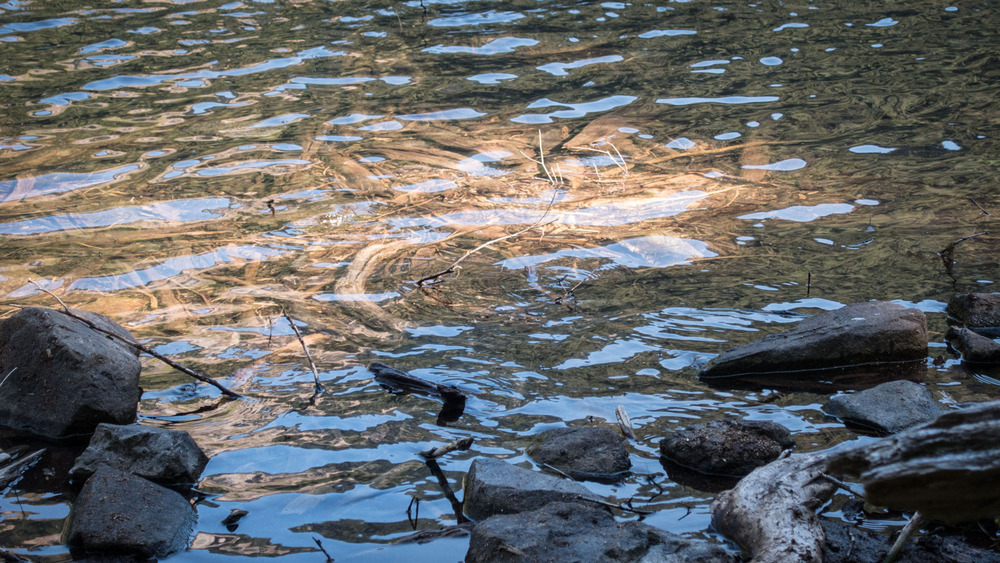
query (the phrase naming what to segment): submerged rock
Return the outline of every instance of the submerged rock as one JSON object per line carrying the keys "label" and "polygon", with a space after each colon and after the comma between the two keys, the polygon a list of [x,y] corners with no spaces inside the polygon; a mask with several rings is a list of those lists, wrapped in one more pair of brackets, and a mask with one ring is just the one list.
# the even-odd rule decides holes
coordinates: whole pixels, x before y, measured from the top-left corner
{"label": "submerged rock", "polygon": [[472,464],[465,480],[464,512],[472,519],[479,520],[498,514],[511,514],[536,509],[548,503],[557,501],[570,502],[578,501],[581,497],[599,500],[597,496],[580,484],[516,466],[506,462],[492,458],[477,458]]}
{"label": "submerged rock", "polygon": [[162,557],[186,547],[195,522],[195,513],[186,499],[176,492],[120,470],[102,466],[88,479],[75,503],[69,534],[69,543],[89,551],[113,554],[132,554],[144,557]]}
{"label": "submerged rock", "polygon": [[978,333],[996,337],[1000,335],[1000,293],[969,293],[955,295],[950,301],[946,310],[949,315],[967,327]]}
{"label": "submerged rock", "polygon": [[549,504],[539,509],[514,515],[499,515],[478,523],[473,528],[465,561],[469,563],[506,562],[559,562],[582,561],[598,563],[625,562],[674,563],[697,562],[736,562],[736,557],[717,546],[693,541],[639,522],[618,522],[606,511],[582,504],[557,502]]}
{"label": "submerged rock", "polygon": [[620,433],[607,427],[572,427],[546,431],[539,436],[541,443],[529,448],[528,453],[536,462],[549,465],[575,479],[587,479],[601,481],[613,481],[620,480],[630,468],[631,464],[625,442]]}
{"label": "submerged rock", "polygon": [[[90,434],[99,423],[127,424],[136,421],[136,411],[141,392],[139,385],[140,363],[135,349],[93,329],[83,322],[53,309],[41,308],[25,308],[15,315],[0,322],[0,374],[7,379],[3,385],[3,398],[0,402],[0,424],[50,437],[64,437],[76,434]],[[129,332],[105,316],[72,309],[74,314],[90,320],[97,326],[131,340]]]}
{"label": "submerged rock", "polygon": [[945,337],[956,351],[961,354],[963,360],[970,363],[1000,364],[1000,344],[988,337],[964,327],[950,327]]}
{"label": "submerged rock", "polygon": [[99,424],[86,450],[80,456],[70,471],[71,478],[78,481],[84,481],[102,465],[119,469],[164,485],[183,485],[197,482],[209,459],[187,432],[136,425],[121,425]]}
{"label": "submerged rock", "polygon": [[845,421],[867,427],[877,431],[891,434],[935,419],[942,411],[927,388],[911,381],[893,381],[853,394],[838,395],[831,398],[826,405],[827,412]]}
{"label": "submerged rock", "polygon": [[[783,333],[769,335],[759,340],[727,351],[710,361],[700,374],[704,379],[725,378],[750,379],[758,375],[779,375],[768,380],[791,382],[802,379],[805,372],[827,370],[863,364],[924,360],[927,353],[927,336],[926,319],[923,312],[888,302],[866,302],[851,305],[805,319],[793,330]],[[824,379],[840,379],[839,375]]]}
{"label": "submerged rock", "polygon": [[661,456],[679,465],[706,474],[732,476],[743,476],[775,459],[785,450],[794,446],[790,432],[782,426],[772,422],[762,421],[741,421],[722,419],[679,430],[665,437],[659,444]]}

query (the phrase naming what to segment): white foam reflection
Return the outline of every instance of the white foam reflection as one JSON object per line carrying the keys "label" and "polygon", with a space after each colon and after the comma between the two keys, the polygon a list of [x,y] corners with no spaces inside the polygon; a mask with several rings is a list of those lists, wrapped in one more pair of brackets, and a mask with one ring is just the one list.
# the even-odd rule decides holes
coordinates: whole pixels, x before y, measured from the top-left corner
{"label": "white foam reflection", "polygon": [[819,218],[835,214],[844,214],[849,213],[854,210],[854,205],[843,203],[837,203],[833,204],[821,204],[813,206],[794,206],[782,209],[739,216],[739,219],[747,220],[780,219],[798,222],[809,222]]}

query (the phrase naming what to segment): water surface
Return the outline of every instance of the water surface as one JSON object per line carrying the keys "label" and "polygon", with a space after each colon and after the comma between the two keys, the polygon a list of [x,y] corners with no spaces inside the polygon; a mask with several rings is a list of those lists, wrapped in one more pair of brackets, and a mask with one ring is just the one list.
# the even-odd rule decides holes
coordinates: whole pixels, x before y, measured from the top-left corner
{"label": "water surface", "polygon": [[[838,1],[748,2],[591,2],[188,0],[96,2],[17,0],[0,5],[0,288],[5,306],[56,304],[31,279],[76,307],[108,314],[148,344],[248,395],[242,402],[221,402],[215,390],[144,358],[142,423],[189,431],[210,456],[191,549],[171,559],[221,561],[251,556],[316,561],[316,537],[337,561],[441,561],[465,551],[467,538],[393,544],[395,538],[457,522],[453,508],[416,452],[465,436],[477,437],[473,448],[440,461],[459,498],[462,477],[475,456],[496,456],[530,467],[524,449],[539,431],[571,425],[614,424],[616,406],[625,405],[639,438],[630,446],[635,474],[619,486],[591,484],[598,493],[654,510],[645,522],[701,541],[724,542],[708,529],[710,495],[669,479],[658,461],[657,441],[676,427],[728,416],[779,422],[793,431],[800,452],[861,438],[822,412],[827,393],[715,389],[697,381],[697,368],[725,349],[789,327],[808,315],[869,299],[893,300],[927,312],[932,340],[924,382],[944,406],[1000,398],[995,377],[961,367],[944,348],[944,305],[955,291],[995,291],[1000,274],[997,66],[1000,16],[991,2],[925,2],[915,6]],[[0,543],[39,561],[69,560],[60,538],[74,492],[39,469],[5,491],[0,507]],[[471,394],[464,416],[447,427],[435,425],[440,404],[424,397],[388,395],[363,367],[377,360]],[[311,374],[282,308],[306,337],[327,392],[313,398]],[[220,523],[236,507],[250,512],[233,530]],[[947,245],[980,232],[956,246],[950,269],[939,256]],[[430,284],[415,283],[460,261],[459,267]],[[420,499],[419,517],[407,518],[411,499]]]}

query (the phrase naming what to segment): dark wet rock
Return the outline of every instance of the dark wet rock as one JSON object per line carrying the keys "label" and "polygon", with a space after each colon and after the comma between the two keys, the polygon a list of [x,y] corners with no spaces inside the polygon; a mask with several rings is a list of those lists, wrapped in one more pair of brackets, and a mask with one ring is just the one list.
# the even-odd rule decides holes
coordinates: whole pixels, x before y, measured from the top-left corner
{"label": "dark wet rock", "polygon": [[183,485],[197,482],[209,459],[187,432],[137,425],[121,425],[99,424],[88,447],[76,461],[70,472],[72,479],[82,482],[95,472],[99,466],[105,465],[128,472],[164,485]]}
{"label": "dark wet rock", "polygon": [[916,383],[908,381],[894,381],[885,383],[869,389],[852,394],[838,395],[831,398],[826,406],[826,412],[847,422],[866,427],[877,431],[891,434],[935,419],[942,411],[927,388]]}
{"label": "dark wet rock", "polygon": [[[884,561],[896,536],[880,533],[835,520],[822,520],[822,525],[826,538],[823,561],[827,563],[879,563]],[[959,563],[1000,563],[1000,553],[984,550],[970,545],[959,537],[924,533],[910,540],[903,548],[896,560],[897,563],[924,563],[932,561]]]}
{"label": "dark wet rock", "polygon": [[88,551],[116,554],[133,554],[145,557],[160,557],[186,547],[195,522],[195,513],[189,503],[179,493],[123,471],[102,466],[88,479],[75,503],[69,534],[69,543]]}
{"label": "dark wet rock", "polygon": [[677,464],[702,473],[731,476],[743,476],[777,458],[783,450],[793,447],[794,443],[788,430],[782,426],[769,421],[741,421],[722,419],[679,430],[665,437],[660,443],[660,452],[662,456]]}
{"label": "dark wet rock", "polygon": [[962,324],[978,333],[996,337],[1000,335],[1000,293],[969,293],[956,295],[951,299],[947,307],[947,313]]}
{"label": "dark wet rock", "polygon": [[988,337],[964,327],[950,327],[945,337],[956,351],[961,354],[963,360],[970,363],[1000,364],[1000,344]]}
{"label": "dark wet rock", "polygon": [[851,305],[805,319],[789,332],[769,335],[759,340],[727,351],[710,361],[700,375],[704,378],[744,378],[762,374],[781,374],[781,379],[791,381],[804,378],[806,372],[881,362],[900,362],[910,360],[923,360],[927,353],[927,336],[926,319],[923,312],[888,302],[866,302]]}
{"label": "dark wet rock", "polygon": [[618,522],[606,511],[587,505],[560,502],[549,504],[540,509],[513,515],[499,515],[477,523],[472,531],[469,549],[464,560],[468,563],[519,562],[559,562],[582,561],[599,563],[624,562],[672,563],[695,562],[736,562],[736,557],[717,546],[693,541],[639,522]]}
{"label": "dark wet rock", "polygon": [[491,458],[479,458],[474,460],[466,477],[465,483],[464,512],[473,520],[481,520],[497,514],[511,514],[536,509],[548,503],[557,501],[570,502],[576,501],[582,498],[600,499],[580,484],[516,466],[503,461]]}
{"label": "dark wet rock", "polygon": [[681,465],[661,455],[660,462],[668,479],[673,482],[696,490],[711,493],[718,493],[732,488],[741,480],[740,476],[706,474]]}
{"label": "dark wet rock", "polygon": [[[64,437],[76,434],[90,434],[100,422],[123,424],[134,422],[140,394],[139,377],[141,367],[136,350],[91,328],[84,323],[53,309],[27,308],[0,322],[0,374],[7,377],[0,392],[0,425],[23,429],[47,437]],[[78,310],[72,312],[105,329],[131,340],[128,332],[105,316]]]}
{"label": "dark wet rock", "polygon": [[536,462],[551,466],[575,479],[586,479],[602,481],[616,481],[624,477],[631,466],[624,439],[619,432],[607,427],[573,427],[550,430],[540,434],[540,443],[528,449],[528,453]]}

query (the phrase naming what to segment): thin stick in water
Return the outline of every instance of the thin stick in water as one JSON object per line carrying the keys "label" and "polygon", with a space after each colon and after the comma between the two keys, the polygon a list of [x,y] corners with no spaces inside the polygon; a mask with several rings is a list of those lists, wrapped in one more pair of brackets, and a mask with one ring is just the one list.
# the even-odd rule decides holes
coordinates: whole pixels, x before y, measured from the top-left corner
{"label": "thin stick in water", "polygon": [[242,398],[240,394],[230,390],[213,379],[209,377],[196,372],[171,360],[147,347],[139,343],[127,339],[115,333],[98,326],[89,320],[73,313],[67,305],[57,296],[32,280],[28,280],[40,290],[55,298],[63,307],[62,313],[84,323],[94,330],[100,332],[151,356],[184,373],[198,380],[216,387],[227,397],[235,399]]}
{"label": "thin stick in water", "polygon": [[325,390],[320,381],[319,375],[311,354],[306,344],[294,322],[288,315],[284,308],[282,308],[282,314],[289,323],[297,338],[304,352],[314,377],[315,391],[317,393],[321,393]]}

